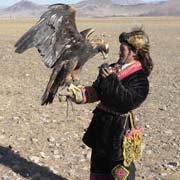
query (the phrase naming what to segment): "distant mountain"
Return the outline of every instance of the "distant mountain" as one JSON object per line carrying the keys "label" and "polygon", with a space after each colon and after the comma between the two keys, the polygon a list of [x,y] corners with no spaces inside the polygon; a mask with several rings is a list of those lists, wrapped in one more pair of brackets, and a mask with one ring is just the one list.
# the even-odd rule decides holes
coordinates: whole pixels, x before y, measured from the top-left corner
{"label": "distant mountain", "polygon": [[[109,0],[84,0],[86,1],[82,1],[74,5],[77,10],[77,14],[80,16],[98,16],[98,14],[101,14],[105,9],[105,11],[110,8],[114,6],[114,3]],[[103,14],[104,15],[105,15],[104,11]],[[100,13],[97,13],[98,12]]]}
{"label": "distant mountain", "polygon": [[163,6],[163,5],[168,2],[161,0],[157,3],[147,3],[146,1],[142,0],[97,0],[85,0],[75,4],[75,6],[77,10],[77,14],[80,16],[91,16],[96,17],[115,16],[134,16],[149,15],[148,13],[152,12],[152,10],[155,10],[157,6]]}
{"label": "distant mountain", "polygon": [[113,3],[121,5],[132,5],[143,4],[146,2],[143,0],[112,0]]}
{"label": "distant mountain", "polygon": [[17,17],[35,17],[40,16],[46,9],[47,11],[47,5],[39,5],[34,3],[30,1],[23,0],[11,6],[3,9],[3,10],[0,11],[0,17],[12,17],[10,18]]}
{"label": "distant mountain", "polygon": [[146,2],[148,1],[142,0],[112,0],[113,3],[121,5],[131,5],[146,4],[153,3],[157,4],[165,1],[169,1],[167,0],[157,0],[155,1],[153,0],[148,3]]}
{"label": "distant mountain", "polygon": [[155,8],[150,11],[146,13],[144,13],[144,15],[149,16],[180,16],[180,0],[172,0],[168,1],[162,4],[157,5]]}
{"label": "distant mountain", "polygon": [[[145,0],[85,0],[75,4],[74,5],[77,11],[77,15],[85,17],[85,16],[90,17],[99,17],[120,16],[174,16],[180,16],[180,1],[178,0],[159,0],[159,2],[153,3],[145,3]],[[21,1],[9,7],[2,10],[0,10],[0,18],[9,17],[13,18],[22,17],[40,17],[40,16],[43,12],[47,10],[48,5],[39,5],[30,1],[24,0]]]}
{"label": "distant mountain", "polygon": [[38,5],[30,1],[27,1],[23,0],[19,2],[14,4],[14,5],[11,6],[5,9],[7,11],[16,12],[29,10],[28,11],[34,10],[32,11],[37,10],[39,10],[41,8],[40,5]]}

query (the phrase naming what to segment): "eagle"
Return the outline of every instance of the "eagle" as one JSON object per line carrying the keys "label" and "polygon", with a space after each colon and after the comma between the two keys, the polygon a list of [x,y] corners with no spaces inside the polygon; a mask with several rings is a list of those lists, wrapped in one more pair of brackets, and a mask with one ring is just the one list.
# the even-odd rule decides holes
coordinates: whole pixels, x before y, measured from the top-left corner
{"label": "eagle", "polygon": [[60,86],[61,87],[66,86],[71,83],[75,83],[79,82],[80,78],[80,73],[84,64],[93,57],[97,54],[101,52],[104,58],[108,55],[109,50],[109,46],[104,40],[100,39],[89,39],[89,37],[95,30],[91,28],[86,29],[79,33],[76,26],[75,17],[76,11],[73,6],[65,4],[54,4],[49,6],[47,11],[43,13],[38,22],[31,28],[16,42],[15,47],[15,53],[22,53],[28,49],[33,47],[37,48],[38,51],[41,56],[44,63],[48,68],[52,68],[52,72],[50,76],[49,81],[47,85],[44,93],[41,99],[41,105],[46,105],[52,103],[55,96]]}

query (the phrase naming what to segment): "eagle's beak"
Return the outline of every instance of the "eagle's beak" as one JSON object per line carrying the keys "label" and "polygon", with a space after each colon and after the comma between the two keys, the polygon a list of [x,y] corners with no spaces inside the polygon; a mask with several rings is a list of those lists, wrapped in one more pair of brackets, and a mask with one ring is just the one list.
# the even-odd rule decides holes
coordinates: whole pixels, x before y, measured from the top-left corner
{"label": "eagle's beak", "polygon": [[108,56],[109,50],[109,44],[104,44],[104,45],[101,51],[103,57],[105,60]]}

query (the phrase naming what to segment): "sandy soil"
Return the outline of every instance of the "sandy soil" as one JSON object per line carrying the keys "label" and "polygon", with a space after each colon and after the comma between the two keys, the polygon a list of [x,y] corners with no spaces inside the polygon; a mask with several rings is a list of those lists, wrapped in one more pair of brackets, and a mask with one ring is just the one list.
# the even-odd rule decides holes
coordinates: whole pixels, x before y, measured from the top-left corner
{"label": "sandy soil", "polygon": [[[32,49],[21,55],[14,54],[14,45],[17,39],[28,29],[34,24],[35,20],[29,20],[22,19],[18,20],[0,20],[0,103],[0,179],[5,180],[23,180],[27,179],[38,180],[81,180],[88,179],[89,173],[90,150],[81,141],[84,131],[87,127],[92,116],[92,111],[96,104],[78,105],[74,105],[74,112],[71,111],[71,106],[69,106],[69,115],[67,118],[67,104],[58,102],[57,97],[52,105],[44,106],[40,106],[40,100],[49,77],[51,70],[46,68],[42,62],[40,57],[36,50]],[[96,34],[93,36],[102,36],[111,44],[111,49],[108,61],[113,62],[118,58],[118,36],[121,31],[129,31],[135,25],[139,25],[143,24],[150,37],[151,43],[151,54],[155,64],[154,69],[150,78],[150,92],[146,101],[141,107],[134,111],[136,118],[136,124],[143,129],[144,133],[143,144],[143,155],[141,159],[136,162],[137,170],[137,180],[178,180],[180,176],[180,130],[180,123],[179,119],[180,115],[180,75],[179,71],[180,63],[180,53],[179,49],[180,45],[180,18],[170,17],[146,17],[148,18],[141,17],[137,18],[90,19],[78,19],[77,24],[79,30],[91,27],[96,29]],[[97,66],[103,62],[101,55],[98,55],[85,65],[82,74],[82,84],[86,85],[92,83],[97,74]]]}

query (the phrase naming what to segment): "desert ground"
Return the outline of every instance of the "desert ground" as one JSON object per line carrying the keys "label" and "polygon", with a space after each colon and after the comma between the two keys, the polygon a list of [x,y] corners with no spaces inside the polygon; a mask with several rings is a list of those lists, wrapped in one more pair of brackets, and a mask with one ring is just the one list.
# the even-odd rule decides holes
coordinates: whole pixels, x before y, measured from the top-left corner
{"label": "desert ground", "polygon": [[[40,106],[40,100],[50,75],[52,69],[47,69],[41,60],[40,56],[35,49],[31,49],[20,55],[14,52],[14,45],[18,38],[34,24],[38,20],[34,19],[0,19],[0,103],[0,179],[5,180],[24,180],[28,179],[37,180],[88,180],[89,176],[89,172],[90,156],[91,150],[82,143],[81,139],[92,117],[92,111],[95,107],[97,103],[82,105],[77,105],[73,104],[73,108],[69,105],[67,114],[67,102],[59,103],[57,96],[52,105]],[[90,85],[96,77],[98,72],[98,66],[105,62],[113,62],[117,60],[119,47],[118,38],[120,32],[125,31],[130,31],[132,27],[143,25],[150,38],[151,46],[151,55],[154,62],[154,70],[149,78],[150,84],[150,90],[149,95],[143,105],[134,111],[136,125],[142,128],[144,133],[142,146],[143,150],[142,158],[136,162],[136,180],[180,180],[180,130],[180,75],[179,71],[180,65],[180,17],[122,17],[118,18],[84,19],[82,18],[77,18],[77,26],[79,31],[89,27],[93,27],[96,31],[93,37],[103,37],[110,45],[110,53],[108,58],[104,61],[101,55],[98,55],[85,64],[82,74],[81,84],[86,85]]]}

